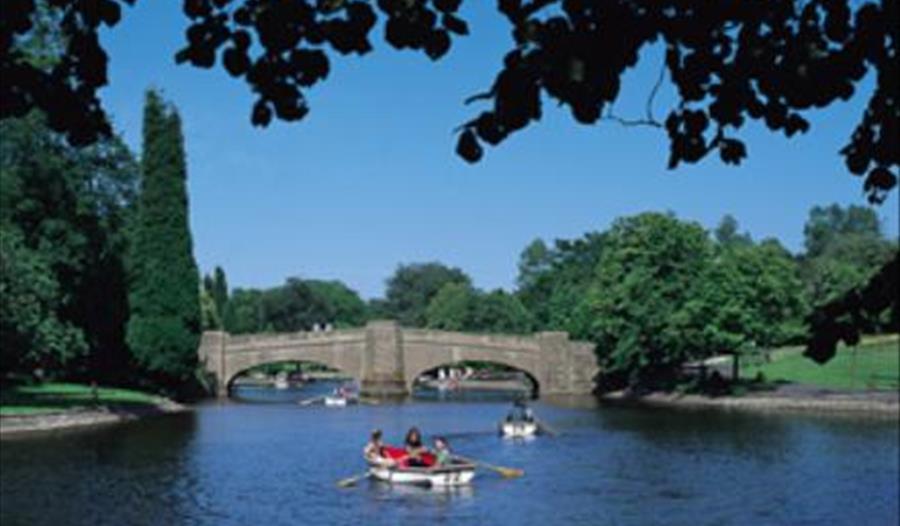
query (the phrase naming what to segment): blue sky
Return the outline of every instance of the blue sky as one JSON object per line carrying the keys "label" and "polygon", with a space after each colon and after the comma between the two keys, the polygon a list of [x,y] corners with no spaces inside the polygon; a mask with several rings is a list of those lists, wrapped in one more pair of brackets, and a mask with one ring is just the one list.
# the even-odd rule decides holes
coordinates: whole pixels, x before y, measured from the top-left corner
{"label": "blue sky", "polygon": [[[400,263],[437,260],[463,268],[481,288],[513,287],[519,251],[534,238],[569,238],[608,227],[616,217],[652,210],[667,210],[711,228],[729,212],[756,238],[777,237],[793,251],[802,248],[802,230],[809,208],[820,203],[866,204],[860,180],[849,175],[837,153],[851,132],[864,104],[863,96],[812,116],[812,132],[789,140],[751,125],[743,131],[750,157],[738,168],[725,166],[713,156],[699,164],[667,171],[668,142],[663,132],[648,128],[625,128],[612,122],[590,127],[576,124],[566,111],[547,101],[543,121],[488,151],[480,164],[471,166],[456,158],[454,128],[481,109],[462,105],[465,98],[488,87],[511,43],[506,24],[487,2],[467,2],[463,14],[470,22],[471,36],[456,41],[448,57],[434,64],[422,54],[396,51],[383,44],[382,29],[375,28],[375,51],[363,57],[333,57],[330,76],[308,93],[312,111],[302,122],[257,129],[248,122],[252,97],[244,82],[233,80],[221,69],[205,70],[175,65],[173,55],[183,44],[187,21],[180,12],[181,2],[145,1],[125,11],[122,23],[102,36],[110,57],[110,85],[101,92],[103,103],[127,142],[139,152],[142,104],[145,90],[154,85],[179,107],[184,122],[189,171],[191,220],[196,258],[203,271],[222,264],[233,287],[261,287],[279,284],[288,276],[340,279],[368,298],[383,294],[384,281]],[[629,73],[615,112],[624,117],[639,117],[660,63],[659,53],[648,49],[640,67]],[[896,191],[878,210],[888,235],[897,237],[898,200]],[[672,95],[667,89],[657,98],[656,115],[663,119]]]}

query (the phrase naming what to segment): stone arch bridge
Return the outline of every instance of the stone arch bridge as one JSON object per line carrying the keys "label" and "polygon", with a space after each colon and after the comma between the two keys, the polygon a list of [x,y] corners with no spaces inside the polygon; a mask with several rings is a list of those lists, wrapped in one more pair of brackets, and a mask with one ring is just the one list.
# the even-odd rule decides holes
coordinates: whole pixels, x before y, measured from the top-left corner
{"label": "stone arch bridge", "polygon": [[491,335],[402,328],[394,321],[372,321],[362,328],[331,331],[241,335],[231,335],[225,332],[204,332],[198,352],[200,361],[215,377],[218,397],[227,397],[231,382],[237,375],[251,367],[266,363],[285,361],[313,361],[337,369],[361,382],[362,393],[371,396],[401,396],[410,394],[414,380],[422,373],[438,366],[465,360],[487,361],[507,365],[526,372],[536,381],[541,394],[583,394],[591,392],[598,369],[591,342],[570,341],[566,332],[541,332],[531,336]]}

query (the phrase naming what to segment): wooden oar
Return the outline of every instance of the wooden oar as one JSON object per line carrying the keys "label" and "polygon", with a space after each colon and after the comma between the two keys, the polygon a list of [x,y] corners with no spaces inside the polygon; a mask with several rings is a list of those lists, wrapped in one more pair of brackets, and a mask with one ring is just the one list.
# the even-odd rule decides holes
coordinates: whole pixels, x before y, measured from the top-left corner
{"label": "wooden oar", "polygon": [[498,466],[474,459],[458,457],[461,460],[468,462],[472,464],[492,470],[496,472],[505,478],[517,478],[523,476],[525,472],[521,469]]}
{"label": "wooden oar", "polygon": [[353,486],[360,480],[369,476],[368,471],[343,479],[337,482],[337,487],[345,488]]}
{"label": "wooden oar", "polygon": [[310,405],[320,400],[324,400],[325,396],[318,396],[320,397],[315,397],[310,399],[304,400],[299,401],[298,404],[302,406],[309,405]]}

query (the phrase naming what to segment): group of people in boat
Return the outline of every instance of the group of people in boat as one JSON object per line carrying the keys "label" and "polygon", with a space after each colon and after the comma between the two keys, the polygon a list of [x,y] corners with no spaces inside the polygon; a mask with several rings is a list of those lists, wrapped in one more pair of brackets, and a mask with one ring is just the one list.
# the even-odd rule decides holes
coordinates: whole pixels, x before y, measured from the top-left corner
{"label": "group of people in boat", "polygon": [[421,433],[418,428],[413,427],[408,430],[405,438],[403,447],[397,447],[384,444],[381,430],[377,429],[372,432],[369,442],[365,445],[363,453],[366,460],[371,464],[390,467],[401,467],[438,468],[452,463],[452,455],[448,442],[445,437],[433,437],[433,447],[430,449],[424,445]]}
{"label": "group of people in boat", "polygon": [[507,413],[506,420],[508,422],[534,422],[535,418],[532,410],[523,400],[517,399],[514,403],[512,409]]}

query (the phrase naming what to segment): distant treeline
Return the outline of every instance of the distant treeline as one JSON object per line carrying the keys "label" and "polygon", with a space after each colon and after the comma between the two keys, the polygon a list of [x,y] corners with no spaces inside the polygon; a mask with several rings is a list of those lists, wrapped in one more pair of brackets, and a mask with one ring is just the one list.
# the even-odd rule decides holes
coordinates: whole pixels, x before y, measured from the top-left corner
{"label": "distant treeline", "polygon": [[[311,330],[314,326],[351,327],[377,317],[395,319],[405,326],[479,332],[524,333],[545,330],[566,330],[575,338],[594,341],[609,384],[664,384],[685,361],[726,353],[800,343],[808,336],[807,318],[814,307],[823,305],[863,283],[897,252],[897,243],[885,238],[876,212],[870,207],[833,205],[811,209],[804,231],[804,251],[792,255],[777,239],[755,240],[728,214],[713,231],[669,213],[647,213],[617,219],[607,231],[587,233],[578,239],[558,239],[550,245],[537,238],[520,255],[516,290],[479,291],[463,271],[435,262],[400,265],[387,280],[385,297],[365,302],[342,282],[289,278],[284,285],[264,290],[237,288],[229,295],[221,267],[204,279],[204,326],[236,333]],[[863,321],[866,332],[896,331],[899,324],[896,306],[879,319]]]}

